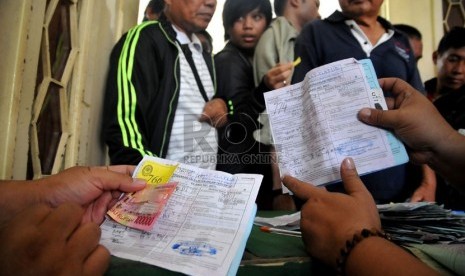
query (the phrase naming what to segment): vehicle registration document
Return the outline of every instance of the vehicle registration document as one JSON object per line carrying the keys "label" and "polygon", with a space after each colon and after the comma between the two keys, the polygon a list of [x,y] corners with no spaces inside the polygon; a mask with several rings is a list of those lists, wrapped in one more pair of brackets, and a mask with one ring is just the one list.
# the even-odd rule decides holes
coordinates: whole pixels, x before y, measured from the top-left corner
{"label": "vehicle registration document", "polygon": [[[357,119],[357,112],[364,107],[370,107],[387,110],[383,92],[379,85],[372,63],[369,59],[358,61],[351,58],[324,65],[309,71],[302,82],[265,93],[265,100],[278,159],[279,167],[281,176],[289,175],[318,186],[326,184],[340,180],[340,164],[345,157],[353,157],[359,174],[365,174],[408,162],[408,156],[404,146],[392,133],[385,130],[364,124]],[[283,192],[289,191],[283,186]]]}
{"label": "vehicle registration document", "polygon": [[[134,177],[146,179],[148,183],[152,182],[160,184],[164,182],[177,183],[176,187],[151,230],[147,231],[132,228],[107,218],[101,226],[102,233],[100,242],[115,256],[142,262],[191,275],[236,275],[253,223],[256,212],[255,201],[263,176],[254,174],[239,174],[233,175],[222,172],[203,169],[180,163],[154,157],[145,156],[134,172]],[[158,168],[168,168],[161,172]]]}

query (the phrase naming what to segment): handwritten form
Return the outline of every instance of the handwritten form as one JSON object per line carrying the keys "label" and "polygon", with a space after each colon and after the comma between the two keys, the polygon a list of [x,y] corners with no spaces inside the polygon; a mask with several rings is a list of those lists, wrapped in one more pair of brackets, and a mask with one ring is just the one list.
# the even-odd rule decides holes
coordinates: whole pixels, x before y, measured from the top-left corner
{"label": "handwritten form", "polygon": [[[321,185],[340,180],[340,164],[345,157],[352,157],[356,164],[359,175],[398,165],[408,161],[408,156],[402,143],[394,136],[390,132],[364,124],[357,119],[357,112],[364,107],[372,107],[387,109],[382,90],[379,86],[375,72],[370,60],[346,59],[310,70],[303,82],[265,93],[265,99],[275,145],[278,155],[278,161],[281,175],[288,174],[315,185]],[[288,190],[283,186],[284,191]]]}
{"label": "handwritten form", "polygon": [[[262,175],[242,174],[231,175],[223,172],[201,169],[191,166],[158,158],[145,156],[141,164],[147,159],[164,164],[177,166],[169,181],[178,183],[176,190],[172,195],[162,213],[151,231],[146,232],[129,228],[108,219],[101,225],[102,235],[100,243],[109,249],[112,255],[124,258],[143,262],[191,275],[235,275],[244,250],[246,241],[250,233],[256,210],[255,201],[262,179]],[[138,175],[139,165],[133,175]]]}

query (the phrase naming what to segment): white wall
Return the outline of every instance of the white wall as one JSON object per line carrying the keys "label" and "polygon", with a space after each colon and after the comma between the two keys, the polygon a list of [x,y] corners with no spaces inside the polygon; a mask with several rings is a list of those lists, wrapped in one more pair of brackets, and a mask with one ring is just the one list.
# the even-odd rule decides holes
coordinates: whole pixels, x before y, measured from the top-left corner
{"label": "white wall", "polygon": [[422,33],[423,49],[423,58],[418,62],[418,66],[423,82],[435,76],[436,74],[435,70],[436,68],[432,60],[432,52],[436,49],[440,39],[443,35],[442,16],[442,1],[433,0],[425,1],[386,0],[385,2],[388,12],[385,16],[393,23],[400,23],[409,24],[417,28]]}

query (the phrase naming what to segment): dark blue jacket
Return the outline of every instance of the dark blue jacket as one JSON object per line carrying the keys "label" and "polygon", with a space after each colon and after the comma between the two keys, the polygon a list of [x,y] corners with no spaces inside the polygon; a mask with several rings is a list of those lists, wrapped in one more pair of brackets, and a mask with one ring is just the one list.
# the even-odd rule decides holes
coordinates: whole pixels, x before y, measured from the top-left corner
{"label": "dark blue jacket", "polygon": [[[297,39],[295,49],[295,57],[301,57],[302,61],[295,69],[293,77],[293,83],[302,81],[306,73],[312,69],[332,62],[352,57],[359,60],[369,58],[373,64],[378,78],[395,77],[405,80],[418,90],[424,91],[423,85],[417,68],[415,59],[407,37],[396,31],[391,39],[373,49],[369,57],[363,50],[356,38],[352,35],[350,27],[345,24],[346,17],[340,12],[336,11],[329,17],[324,20],[320,20],[314,21],[304,27],[300,35]],[[393,29],[391,23],[378,16],[378,20],[385,29]]]}
{"label": "dark blue jacket", "polygon": [[[390,39],[374,48],[369,57],[363,50],[356,38],[352,35],[350,27],[345,24],[346,17],[340,12],[336,11],[329,17],[323,20],[313,21],[304,27],[296,41],[295,52],[295,57],[301,57],[302,61],[295,69],[292,82],[296,83],[302,81],[309,70],[332,62],[348,58],[363,59],[370,58],[374,66],[378,78],[395,77],[405,80],[418,90],[424,91],[423,85],[417,69],[415,59],[407,37],[396,31]],[[414,188],[407,185],[410,171],[418,171],[421,167],[410,165],[402,165],[362,176],[362,180],[377,202],[382,203],[392,201],[404,200]],[[379,21],[385,29],[393,29],[391,23],[378,16]],[[330,190],[333,189],[339,191],[341,187],[340,183],[326,187]]]}

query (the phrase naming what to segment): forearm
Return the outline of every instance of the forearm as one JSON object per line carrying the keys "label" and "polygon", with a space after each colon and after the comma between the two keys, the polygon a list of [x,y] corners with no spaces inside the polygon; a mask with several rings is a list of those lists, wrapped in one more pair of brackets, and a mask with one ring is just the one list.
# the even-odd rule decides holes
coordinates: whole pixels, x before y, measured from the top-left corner
{"label": "forearm", "polygon": [[[424,164],[423,166],[422,164],[422,178],[421,185],[426,189],[431,192],[431,193],[434,197],[436,190],[437,184],[436,175],[435,171],[428,166],[429,165]],[[435,201],[435,198],[430,201]]]}
{"label": "forearm", "polygon": [[425,164],[421,166],[422,170],[422,178],[420,184],[416,189],[412,195],[410,201],[413,202],[418,202],[422,201],[435,202],[436,200],[436,188],[437,184],[436,181],[436,175],[434,171],[427,165]]}
{"label": "forearm", "polygon": [[438,143],[438,147],[435,149],[435,153],[428,163],[428,165],[445,178],[451,184],[455,186],[458,190],[465,191],[465,173],[464,175],[465,167],[465,137],[457,132],[453,132],[449,137],[444,137],[442,143]]}
{"label": "forearm", "polygon": [[262,35],[257,45],[256,45],[253,63],[254,76],[254,80],[255,86],[259,86],[260,83],[269,70],[275,66],[277,62],[281,62],[279,59],[276,49],[275,40],[276,42],[272,29],[267,29]]}
{"label": "forearm", "polygon": [[32,205],[45,201],[44,195],[48,189],[48,186],[42,185],[41,180],[29,181],[6,181],[2,180],[0,183],[0,226],[2,225],[21,211],[26,208]]}
{"label": "forearm", "polygon": [[380,274],[387,275],[439,275],[439,273],[435,271],[407,252],[403,249],[383,238],[379,237],[371,237],[365,239],[356,245],[350,253],[345,266],[345,271],[347,275],[376,275]]}
{"label": "forearm", "polygon": [[423,182],[426,183],[430,184],[432,188],[436,188],[436,176],[434,170],[432,170],[429,166],[425,165],[422,165],[422,170]]}

